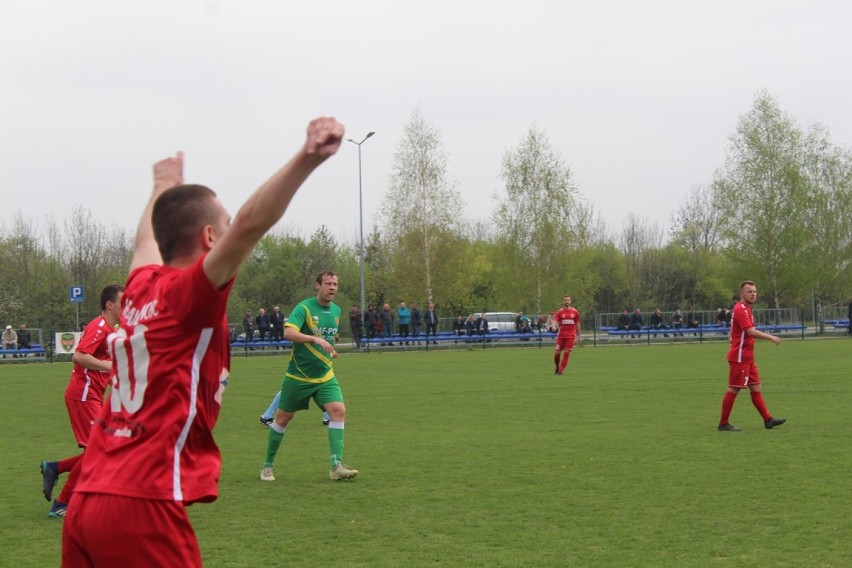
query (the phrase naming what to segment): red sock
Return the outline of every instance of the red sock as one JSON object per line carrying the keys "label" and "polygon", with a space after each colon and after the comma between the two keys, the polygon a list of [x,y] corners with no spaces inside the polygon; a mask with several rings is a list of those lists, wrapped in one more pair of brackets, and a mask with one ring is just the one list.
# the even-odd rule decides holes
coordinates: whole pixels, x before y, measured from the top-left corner
{"label": "red sock", "polygon": [[[80,460],[77,459],[69,473],[66,481],[59,495],[56,500],[61,503],[69,503],[71,495],[76,485],[78,478],[80,469]],[[81,454],[78,458],[83,456]]]}
{"label": "red sock", "polygon": [[559,364],[560,360],[558,351],[557,350],[554,354],[554,362],[557,366]]}
{"label": "red sock", "polygon": [[559,371],[562,372],[566,368],[570,355],[570,351],[566,350],[563,355],[562,360],[559,367]]}
{"label": "red sock", "polygon": [[723,399],[722,404],[722,409],[720,421],[720,425],[728,424],[729,420],[737,395],[735,392],[727,391]]}
{"label": "red sock", "polygon": [[58,461],[58,471],[60,474],[70,472],[74,467],[82,456],[84,454],[80,454],[73,457]]}
{"label": "red sock", "polygon": [[764,421],[771,419],[771,415],[768,410],[764,402],[761,391],[754,391],[750,393],[752,402],[755,407],[758,411],[762,417]]}

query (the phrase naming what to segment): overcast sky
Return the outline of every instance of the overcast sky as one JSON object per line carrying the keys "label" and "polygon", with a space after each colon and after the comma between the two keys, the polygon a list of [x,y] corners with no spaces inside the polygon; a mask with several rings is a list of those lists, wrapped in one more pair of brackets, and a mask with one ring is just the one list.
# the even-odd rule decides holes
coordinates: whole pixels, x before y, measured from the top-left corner
{"label": "overcast sky", "polygon": [[[288,159],[302,142],[306,123],[317,115],[333,115],[347,126],[347,136],[359,140],[370,130],[377,134],[362,146],[365,233],[376,219],[402,129],[416,106],[441,133],[448,156],[449,174],[467,204],[459,218],[486,219],[492,214],[503,152],[518,145],[531,124],[542,128],[571,168],[583,196],[616,233],[631,212],[665,226],[692,186],[709,184],[740,116],[750,110],[756,91],[767,89],[802,127],[818,121],[828,127],[835,145],[852,146],[851,2],[838,0],[595,1],[335,0],[325,1],[249,0],[0,0],[0,220],[8,221],[18,211],[41,225],[48,216],[62,222],[75,204],[83,205],[105,224],[133,230],[150,191],[150,165],[180,149],[187,154],[186,181],[212,186],[233,215],[246,196]],[[333,233],[354,243],[358,233],[358,147],[347,142],[303,187],[281,223],[307,236],[324,223]]]}

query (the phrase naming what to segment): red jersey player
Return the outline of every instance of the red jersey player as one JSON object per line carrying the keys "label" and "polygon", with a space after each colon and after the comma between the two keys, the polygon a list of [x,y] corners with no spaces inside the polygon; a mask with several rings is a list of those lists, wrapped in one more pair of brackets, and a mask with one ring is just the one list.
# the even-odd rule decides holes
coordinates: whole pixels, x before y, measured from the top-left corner
{"label": "red jersey player", "polygon": [[723,399],[719,431],[741,431],[738,427],[729,424],[729,418],[737,396],[742,389],[749,389],[752,402],[764,421],[765,428],[770,429],[784,423],[787,419],[771,417],[763,400],[758,369],[754,361],[754,338],[769,340],[778,345],[782,340],[776,336],[759,331],[755,328],[752,307],[757,298],[757,288],[753,281],[743,281],[740,286],[740,300],[733,309],[731,325],[731,345],[727,355],[729,370],[728,389]]}
{"label": "red jersey player", "polygon": [[558,329],[558,334],[556,339],[554,355],[555,370],[555,374],[562,375],[567,364],[576,338],[579,343],[582,343],[581,327],[580,323],[581,319],[578,310],[572,307],[572,301],[571,297],[567,295],[563,297],[563,307],[556,312],[554,316],[554,321]]}
{"label": "red jersey player", "polygon": [[[105,390],[110,377],[111,359],[106,338],[118,325],[123,287],[118,285],[108,285],[101,291],[100,302],[102,312],[85,327],[72,358],[73,366],[70,380],[65,392],[65,402],[74,435],[79,447],[85,451],[92,426],[102,409]],[[73,491],[79,474],[79,463],[83,453],[58,461],[44,461],[41,465],[44,497],[50,502],[53,489],[61,473],[70,473],[59,496],[53,503],[49,513],[50,517],[65,517],[68,502]]]}
{"label": "red jersey player", "polygon": [[62,566],[202,566],[201,553],[185,509],[189,504],[216,500],[221,458],[212,436],[229,372],[230,351],[225,305],[237,272],[260,238],[280,219],[302,182],[326,159],[338,150],[344,129],[334,118],[320,118],[309,123],[306,143],[287,164],[250,196],[232,221],[213,191],[201,185],[183,185],[183,155],[163,160],[154,165],[154,191],[139,224],[126,287],[119,330],[108,337],[113,359],[111,397],[89,435],[89,447],[81,464],[81,477],[70,503],[63,530]]}

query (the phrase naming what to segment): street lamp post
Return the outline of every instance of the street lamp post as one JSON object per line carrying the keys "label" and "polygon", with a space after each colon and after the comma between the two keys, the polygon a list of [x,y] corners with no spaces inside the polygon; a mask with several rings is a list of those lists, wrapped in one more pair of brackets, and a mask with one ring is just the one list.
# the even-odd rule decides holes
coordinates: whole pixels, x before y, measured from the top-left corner
{"label": "street lamp post", "polygon": [[[358,146],[358,166],[359,188],[359,222],[360,244],[359,264],[360,272],[360,305],[362,328],[362,339],[366,331],[363,326],[365,315],[365,261],[364,232],[363,209],[362,184],[361,149],[361,145],[376,133],[371,130],[359,143],[351,138],[346,140]],[[369,341],[367,347],[369,351]]]}

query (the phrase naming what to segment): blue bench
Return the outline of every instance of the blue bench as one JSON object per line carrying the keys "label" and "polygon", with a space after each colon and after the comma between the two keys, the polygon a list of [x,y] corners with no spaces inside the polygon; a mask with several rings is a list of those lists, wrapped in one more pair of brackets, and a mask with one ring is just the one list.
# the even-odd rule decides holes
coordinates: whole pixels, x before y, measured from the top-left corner
{"label": "blue bench", "polygon": [[715,334],[724,335],[728,333],[729,327],[719,324],[705,324],[698,327],[665,328],[655,329],[645,326],[639,330],[608,329],[607,334],[611,336],[620,337],[627,337],[632,336],[637,337],[646,336],[657,337],[658,335],[667,336],[684,336],[690,334],[697,336],[700,334]]}
{"label": "blue bench", "polygon": [[757,325],[756,328],[760,331],[773,334],[778,333],[801,332],[807,328],[803,325]]}
{"label": "blue bench", "polygon": [[46,349],[41,345],[37,343],[31,343],[29,348],[15,349],[0,349],[0,361],[4,360],[25,359],[37,360],[42,361],[46,360]]}
{"label": "blue bench", "polygon": [[[467,343],[472,344],[489,343],[499,341],[514,341],[519,342],[536,341],[555,338],[556,334],[551,332],[537,333],[539,332],[525,333],[520,333],[504,331],[494,331],[480,335],[457,335],[451,332],[443,331],[428,337],[428,343],[447,344]],[[371,339],[363,338],[361,343],[373,346],[399,346],[400,342],[410,346],[425,345],[427,341],[426,335],[422,333],[416,337],[403,337],[397,334],[387,337],[377,336]]]}
{"label": "blue bench", "polygon": [[844,330],[848,329],[849,325],[849,319],[828,319],[822,321],[826,326],[831,325],[836,330]]}
{"label": "blue bench", "polygon": [[257,340],[247,341],[244,339],[237,339],[231,342],[231,346],[232,350],[237,349],[245,349],[250,350],[272,348],[291,348],[293,344],[292,342],[284,340],[279,341],[263,340],[264,341]]}

